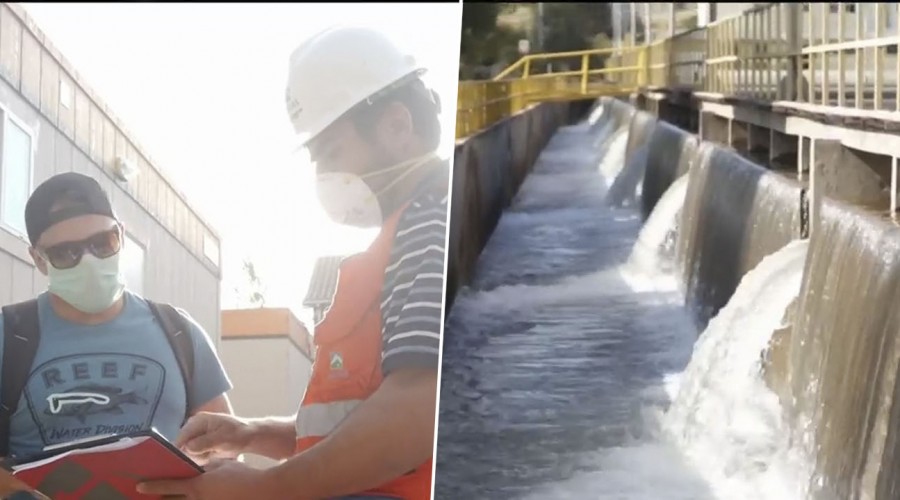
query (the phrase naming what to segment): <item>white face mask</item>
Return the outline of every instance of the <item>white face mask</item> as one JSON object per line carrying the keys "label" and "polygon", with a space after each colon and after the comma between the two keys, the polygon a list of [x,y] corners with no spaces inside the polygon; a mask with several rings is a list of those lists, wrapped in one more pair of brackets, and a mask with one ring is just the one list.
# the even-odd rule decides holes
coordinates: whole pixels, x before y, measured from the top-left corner
{"label": "white face mask", "polygon": [[111,307],[123,294],[125,287],[123,276],[120,270],[120,259],[121,251],[112,256],[105,259],[100,259],[86,253],[79,264],[72,268],[63,270],[57,269],[48,263],[49,291],[80,311],[90,314],[100,313]]}
{"label": "white face mask", "polygon": [[[428,163],[437,156],[434,151],[426,154],[377,171],[368,173],[361,176],[349,173],[331,172],[317,175],[317,194],[319,201],[331,219],[340,224],[366,228],[377,227],[383,223],[383,213],[378,197],[416,169]],[[398,175],[395,179],[377,193],[370,188],[364,179],[370,177],[396,171],[406,169]]]}

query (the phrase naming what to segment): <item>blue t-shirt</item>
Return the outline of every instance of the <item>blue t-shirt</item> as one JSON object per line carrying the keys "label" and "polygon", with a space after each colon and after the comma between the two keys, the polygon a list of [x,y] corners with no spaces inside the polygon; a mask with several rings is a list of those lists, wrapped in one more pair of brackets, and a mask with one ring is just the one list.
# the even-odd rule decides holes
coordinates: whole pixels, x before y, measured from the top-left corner
{"label": "blue t-shirt", "polygon": [[[146,430],[154,427],[169,440],[175,441],[188,411],[185,407],[185,383],[172,347],[145,300],[126,291],[124,308],[116,318],[99,325],[81,325],[61,319],[53,310],[46,292],[38,297],[41,339],[28,381],[16,412],[12,417],[10,433],[10,452],[12,456],[25,457],[42,451],[44,447],[96,436]],[[183,311],[179,310],[191,326],[195,361],[192,401],[198,408],[231,389],[231,384],[205,331]],[[0,356],[2,356],[3,326],[0,316]]]}

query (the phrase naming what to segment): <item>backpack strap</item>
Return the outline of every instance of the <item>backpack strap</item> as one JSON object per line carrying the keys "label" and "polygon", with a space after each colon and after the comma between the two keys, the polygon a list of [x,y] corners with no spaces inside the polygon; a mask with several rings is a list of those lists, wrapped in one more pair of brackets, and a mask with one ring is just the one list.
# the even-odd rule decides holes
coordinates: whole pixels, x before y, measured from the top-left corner
{"label": "backpack strap", "polygon": [[9,445],[11,418],[16,411],[30,373],[40,340],[40,334],[37,298],[28,301],[2,307],[4,332],[2,362],[0,377],[0,457],[8,457]]}
{"label": "backpack strap", "polygon": [[185,386],[186,404],[185,421],[189,416],[194,409],[191,396],[193,392],[194,356],[194,347],[190,332],[190,326],[182,315],[172,305],[153,302],[145,299],[150,308],[166,335],[172,348],[182,374]]}

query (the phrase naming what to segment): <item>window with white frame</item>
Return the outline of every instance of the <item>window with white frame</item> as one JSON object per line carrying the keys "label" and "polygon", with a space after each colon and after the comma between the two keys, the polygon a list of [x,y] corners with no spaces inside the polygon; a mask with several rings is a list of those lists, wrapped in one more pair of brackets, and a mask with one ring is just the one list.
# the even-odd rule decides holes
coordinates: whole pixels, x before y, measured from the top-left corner
{"label": "window with white frame", "polygon": [[129,235],[125,234],[124,245],[122,249],[121,261],[121,266],[125,281],[129,290],[139,295],[143,295],[144,291],[145,265],[145,248]]}
{"label": "window with white frame", "polygon": [[203,252],[207,259],[209,259],[214,265],[219,266],[220,252],[220,248],[218,242],[208,234],[204,234],[203,241]]}
{"label": "window with white frame", "polygon": [[60,104],[67,109],[72,109],[73,92],[72,87],[64,80],[60,78],[59,92]]}
{"label": "window with white frame", "polygon": [[33,171],[33,134],[22,122],[15,118],[7,110],[2,110],[2,155],[0,155],[0,225],[15,232],[24,237],[26,232],[24,213],[26,203],[32,189]]}

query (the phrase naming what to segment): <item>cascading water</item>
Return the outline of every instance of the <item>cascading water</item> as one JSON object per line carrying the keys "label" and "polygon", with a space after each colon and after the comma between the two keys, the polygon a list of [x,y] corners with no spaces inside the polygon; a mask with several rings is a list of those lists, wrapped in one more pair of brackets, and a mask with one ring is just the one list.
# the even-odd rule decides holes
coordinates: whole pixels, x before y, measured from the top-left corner
{"label": "cascading water", "polygon": [[802,188],[796,182],[784,178],[748,161],[732,151],[715,148],[700,148],[700,158],[694,162],[688,174],[690,178],[678,234],[677,249],[680,269],[683,273],[688,304],[694,309],[700,324],[705,324],[731,297],[743,275],[751,269],[765,256],[779,249],[800,235]]}
{"label": "cascading water", "polygon": [[608,189],[615,179],[625,166],[625,156],[628,139],[627,128],[611,129],[612,134],[606,142],[608,145],[605,153],[601,158],[598,169]]}
{"label": "cascading water", "polygon": [[807,482],[810,474],[800,451],[790,447],[790,433],[777,397],[766,385],[762,377],[761,360],[775,330],[780,328],[786,309],[799,294],[808,246],[808,241],[796,241],[763,259],[758,266],[746,274],[729,302],[710,323],[698,340],[690,363],[679,379],[677,394],[664,419],[665,428],[708,480],[717,498],[733,500],[793,500],[805,498]]}
{"label": "cascading water", "polygon": [[603,125],[609,121],[605,119],[608,115],[608,111],[604,105],[597,103],[591,111],[587,119],[585,120],[588,125],[592,126],[599,125]]}
{"label": "cascading water", "polygon": [[676,180],[663,195],[642,228],[632,252],[628,263],[633,269],[650,275],[661,272],[667,274],[674,271],[673,267],[675,256],[675,245],[679,214],[684,202],[688,184],[688,175],[683,175]]}
{"label": "cascading water", "polygon": [[[622,461],[616,479],[603,485],[595,496],[641,498],[630,477],[641,472],[695,494],[672,497],[703,500],[704,485],[689,467],[677,468],[678,451],[652,440],[642,408],[662,403],[666,395],[659,390],[666,376],[685,367],[697,332],[674,285],[636,289],[622,272],[642,224],[637,210],[608,207],[604,202],[605,183],[591,144],[594,138],[589,126],[563,128],[550,143],[495,230],[478,263],[472,287],[458,294],[445,331],[436,487],[436,498],[519,498],[535,490],[545,490],[549,498],[567,497],[567,479],[589,474],[608,459],[607,453],[621,448],[626,455],[661,457],[652,470],[629,467],[629,460]],[[605,163],[618,156],[620,168],[627,136],[620,135],[607,149]]]}
{"label": "cascading water", "polygon": [[[624,166],[628,129],[601,125],[610,118],[595,110],[593,121],[561,129],[549,144],[497,226],[481,256],[471,287],[460,291],[445,329],[435,499],[588,498],[634,500],[725,500],[794,498],[806,469],[792,458],[776,397],[766,391],[759,372],[759,361],[788,304],[797,294],[806,245],[796,242],[767,258],[742,281],[735,296],[700,338],[680,288],[673,253],[674,236],[688,190],[688,176],[679,177],[665,192],[642,229],[638,207],[618,208],[607,201],[607,189],[632,166]],[[709,422],[717,405],[724,409],[719,422]],[[707,436],[699,426],[713,426]]]}

